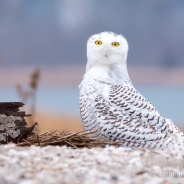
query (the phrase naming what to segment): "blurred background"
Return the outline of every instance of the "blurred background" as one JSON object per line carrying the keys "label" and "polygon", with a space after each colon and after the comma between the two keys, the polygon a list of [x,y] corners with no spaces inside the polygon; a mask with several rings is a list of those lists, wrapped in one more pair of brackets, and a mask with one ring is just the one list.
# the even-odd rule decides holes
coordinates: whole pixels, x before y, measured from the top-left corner
{"label": "blurred background", "polygon": [[173,120],[177,126],[182,127],[184,124],[184,22],[184,0],[138,0],[118,0],[114,1],[108,0],[57,0],[53,1],[47,0],[0,0],[0,102],[17,101],[24,101],[26,111],[33,114],[31,122],[39,122],[39,132],[60,129],[71,131],[81,130],[82,126],[79,115],[78,98],[79,98],[78,87],[85,71],[86,61],[86,41],[93,34],[105,31],[111,31],[119,34],[123,34],[128,41],[129,45],[128,66],[130,77],[134,85],[159,111],[164,116]]}

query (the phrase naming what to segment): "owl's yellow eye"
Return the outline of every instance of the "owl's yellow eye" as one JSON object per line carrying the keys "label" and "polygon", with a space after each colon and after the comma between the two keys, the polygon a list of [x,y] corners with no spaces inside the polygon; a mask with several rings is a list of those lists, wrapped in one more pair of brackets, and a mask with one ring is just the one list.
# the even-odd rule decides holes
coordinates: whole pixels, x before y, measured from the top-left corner
{"label": "owl's yellow eye", "polygon": [[101,45],[102,43],[102,41],[98,40],[96,40],[95,43],[97,45]]}
{"label": "owl's yellow eye", "polygon": [[114,42],[113,41],[112,46],[117,47],[120,45],[119,42]]}

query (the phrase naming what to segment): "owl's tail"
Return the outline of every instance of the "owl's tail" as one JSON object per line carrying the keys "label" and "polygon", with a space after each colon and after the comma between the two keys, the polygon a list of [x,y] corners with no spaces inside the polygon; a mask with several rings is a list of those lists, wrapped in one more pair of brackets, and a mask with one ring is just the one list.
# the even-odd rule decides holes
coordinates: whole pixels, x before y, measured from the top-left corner
{"label": "owl's tail", "polygon": [[173,144],[176,149],[178,148],[179,150],[183,150],[184,152],[184,132],[179,129],[179,128],[175,126],[172,120],[168,119],[166,119],[166,123],[168,124],[169,128],[169,133],[172,138],[172,140]]}

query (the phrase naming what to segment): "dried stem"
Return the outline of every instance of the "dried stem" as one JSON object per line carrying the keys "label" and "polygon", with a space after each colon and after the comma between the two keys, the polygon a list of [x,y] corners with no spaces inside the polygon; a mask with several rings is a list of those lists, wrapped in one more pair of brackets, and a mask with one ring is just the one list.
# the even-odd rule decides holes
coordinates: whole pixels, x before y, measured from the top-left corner
{"label": "dried stem", "polygon": [[33,125],[35,116],[36,114],[36,110],[37,90],[39,82],[40,77],[40,73],[41,73],[39,68],[36,68],[33,72],[30,77],[30,80],[29,85],[27,89],[24,89],[21,85],[17,85],[16,88],[17,93],[22,102],[26,103],[26,105],[29,100],[31,104],[30,105],[30,110],[32,115],[30,119],[31,125]]}

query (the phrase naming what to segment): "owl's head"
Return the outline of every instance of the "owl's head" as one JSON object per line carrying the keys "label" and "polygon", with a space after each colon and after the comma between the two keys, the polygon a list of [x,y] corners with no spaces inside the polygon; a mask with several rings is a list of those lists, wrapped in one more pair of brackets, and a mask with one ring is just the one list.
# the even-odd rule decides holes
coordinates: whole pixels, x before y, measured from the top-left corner
{"label": "owl's head", "polygon": [[110,32],[101,32],[103,33],[96,34],[90,37],[87,43],[87,52],[88,64],[90,65],[94,65],[99,64],[108,65],[119,64],[123,62],[126,62],[128,50],[128,44],[126,40],[122,35],[118,35],[114,33]]}

